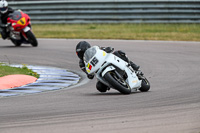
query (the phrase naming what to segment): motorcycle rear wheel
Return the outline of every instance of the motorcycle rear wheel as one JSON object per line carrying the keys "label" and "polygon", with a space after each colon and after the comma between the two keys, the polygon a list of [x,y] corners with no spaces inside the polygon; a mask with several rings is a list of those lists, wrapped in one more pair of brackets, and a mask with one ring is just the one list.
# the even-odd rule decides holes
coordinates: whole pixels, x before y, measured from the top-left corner
{"label": "motorcycle rear wheel", "polygon": [[38,44],[37,40],[35,36],[30,29],[27,33],[26,31],[26,35],[27,37],[29,42],[30,42],[33,47],[37,47],[38,45]]}
{"label": "motorcycle rear wheel", "polygon": [[150,87],[150,82],[144,77],[140,80],[142,80],[141,87],[141,88],[138,89],[142,92],[146,92],[149,91]]}
{"label": "motorcycle rear wheel", "polygon": [[127,83],[123,80],[120,79],[122,78],[119,78],[115,72],[107,72],[104,77],[110,84],[110,85],[120,92],[120,93],[125,94],[130,94],[131,93],[131,89]]}

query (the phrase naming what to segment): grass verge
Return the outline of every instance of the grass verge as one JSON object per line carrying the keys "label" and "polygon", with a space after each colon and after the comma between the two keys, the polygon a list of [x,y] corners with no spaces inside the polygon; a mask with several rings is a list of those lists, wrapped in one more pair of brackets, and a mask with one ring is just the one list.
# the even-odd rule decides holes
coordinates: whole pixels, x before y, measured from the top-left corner
{"label": "grass verge", "polygon": [[0,77],[6,76],[6,75],[21,74],[33,76],[37,78],[39,78],[39,75],[35,72],[30,69],[29,70],[27,66],[26,68],[26,64],[25,66],[24,64],[22,68],[12,67],[4,64],[0,64]]}
{"label": "grass verge", "polygon": [[[115,39],[136,40],[156,40],[179,41],[200,41],[200,24],[41,24],[39,25],[35,24],[33,25],[32,25],[34,33],[35,34],[37,38],[55,38],[78,39]],[[24,74],[33,76],[38,78],[39,76],[38,74],[29,69],[25,66],[22,68],[18,68],[2,65],[0,63],[0,77],[7,75],[14,74]]]}
{"label": "grass verge", "polygon": [[200,41],[200,24],[46,24],[42,24],[38,25],[34,24],[33,26],[32,24],[33,30],[37,38],[56,38],[77,39],[115,39],[136,40],[154,40],[187,41]]}

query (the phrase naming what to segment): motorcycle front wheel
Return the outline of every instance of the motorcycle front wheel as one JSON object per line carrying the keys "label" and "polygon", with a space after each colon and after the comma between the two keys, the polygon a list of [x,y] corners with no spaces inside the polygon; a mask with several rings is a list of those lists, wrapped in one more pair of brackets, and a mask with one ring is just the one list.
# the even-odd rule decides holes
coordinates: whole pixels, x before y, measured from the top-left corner
{"label": "motorcycle front wheel", "polygon": [[37,39],[36,38],[30,29],[27,33],[26,31],[26,35],[28,39],[28,40],[31,44],[33,47],[37,47],[38,45]]}
{"label": "motorcycle front wheel", "polygon": [[124,94],[129,94],[131,93],[131,89],[127,83],[125,82],[126,81],[121,79],[123,78],[118,77],[116,73],[113,71],[109,72],[107,72],[104,77],[107,81],[107,82],[111,83],[109,84],[121,93]]}

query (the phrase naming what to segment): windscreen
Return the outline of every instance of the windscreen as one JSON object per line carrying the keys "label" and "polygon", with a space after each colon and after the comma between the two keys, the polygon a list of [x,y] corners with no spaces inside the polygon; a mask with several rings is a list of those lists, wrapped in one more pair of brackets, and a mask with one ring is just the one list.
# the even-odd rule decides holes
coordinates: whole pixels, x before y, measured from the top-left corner
{"label": "windscreen", "polygon": [[13,13],[9,15],[12,20],[19,20],[23,17],[22,16],[20,11],[14,11]]}
{"label": "windscreen", "polygon": [[87,63],[96,53],[96,48],[94,47],[90,47],[92,48],[87,49],[84,54],[84,59]]}

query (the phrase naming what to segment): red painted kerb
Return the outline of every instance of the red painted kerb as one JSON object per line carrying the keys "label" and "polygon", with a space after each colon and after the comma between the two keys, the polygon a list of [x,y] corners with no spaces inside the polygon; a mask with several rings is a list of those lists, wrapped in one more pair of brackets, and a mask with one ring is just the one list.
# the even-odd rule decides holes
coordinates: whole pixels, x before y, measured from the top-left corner
{"label": "red painted kerb", "polygon": [[9,89],[22,86],[27,84],[35,82],[35,81],[38,79],[32,76],[26,75],[15,74],[17,75],[9,75],[2,77],[0,77],[0,90],[7,89]]}

